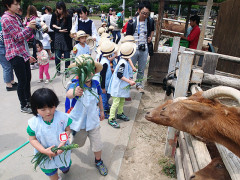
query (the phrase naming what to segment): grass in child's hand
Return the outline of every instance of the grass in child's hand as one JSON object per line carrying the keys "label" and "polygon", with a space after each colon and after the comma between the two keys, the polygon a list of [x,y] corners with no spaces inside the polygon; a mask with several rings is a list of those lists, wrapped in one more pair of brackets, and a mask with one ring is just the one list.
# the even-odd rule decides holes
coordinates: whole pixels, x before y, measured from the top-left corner
{"label": "grass in child's hand", "polygon": [[[41,164],[45,164],[43,163],[47,160],[50,160],[48,156],[45,154],[39,152],[37,153],[36,153],[31,161],[32,164],[33,162],[35,171],[37,167],[38,166]],[[51,148],[51,151],[55,153],[59,150],[63,150],[64,152],[63,151],[64,155],[64,161],[66,166],[67,164],[65,158],[67,151],[75,148],[77,148],[80,146],[77,144],[71,144],[69,145],[68,145],[60,147],[59,148],[55,146],[56,147]],[[62,162],[62,163],[64,162],[60,159]]]}

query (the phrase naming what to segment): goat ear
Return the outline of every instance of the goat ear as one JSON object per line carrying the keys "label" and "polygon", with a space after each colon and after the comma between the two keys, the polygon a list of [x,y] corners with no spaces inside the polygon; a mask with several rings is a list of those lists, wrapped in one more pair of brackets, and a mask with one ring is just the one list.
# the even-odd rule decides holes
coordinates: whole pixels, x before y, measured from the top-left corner
{"label": "goat ear", "polygon": [[193,102],[183,102],[181,103],[183,107],[193,112],[201,114],[202,116],[206,116],[205,115],[209,116],[209,114],[213,114],[213,110],[212,108],[201,103],[195,102],[191,101]]}

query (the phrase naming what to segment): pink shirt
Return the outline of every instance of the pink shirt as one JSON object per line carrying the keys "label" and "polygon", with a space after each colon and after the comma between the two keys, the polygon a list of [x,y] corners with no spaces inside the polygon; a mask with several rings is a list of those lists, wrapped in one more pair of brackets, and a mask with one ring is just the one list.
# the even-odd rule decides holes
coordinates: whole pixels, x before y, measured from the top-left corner
{"label": "pink shirt", "polygon": [[20,22],[22,27],[23,26],[19,17],[11,14],[6,11],[2,17],[1,21],[2,27],[3,37],[6,50],[6,52],[5,56],[8,61],[12,59],[16,56],[18,56],[23,57],[25,61],[29,60],[30,56],[25,47],[24,39],[25,40],[26,40],[32,36],[33,31],[31,28],[27,27],[23,27],[23,29],[22,30],[19,24]]}

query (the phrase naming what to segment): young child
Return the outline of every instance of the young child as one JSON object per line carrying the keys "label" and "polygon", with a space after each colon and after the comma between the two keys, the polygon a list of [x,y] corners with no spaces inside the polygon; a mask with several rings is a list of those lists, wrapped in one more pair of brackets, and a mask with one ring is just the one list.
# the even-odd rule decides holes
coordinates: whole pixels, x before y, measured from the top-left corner
{"label": "young child", "polygon": [[[57,111],[56,109],[59,104],[59,100],[55,93],[51,90],[47,88],[40,88],[34,92],[31,98],[31,105],[32,111],[35,116],[31,118],[28,122],[27,132],[29,135],[29,139],[30,143],[34,148],[35,153],[40,152],[47,155],[51,160],[43,163],[39,165],[42,171],[52,180],[61,179],[58,173],[58,167],[63,173],[67,173],[69,171],[71,164],[71,150],[67,151],[66,156],[62,152],[64,151],[58,150],[56,154],[51,151],[51,148],[55,146],[59,147],[64,146],[69,144],[69,141],[61,142],[59,136],[65,131],[69,137],[71,131],[69,126],[72,122],[68,115],[62,112]],[[65,161],[63,163],[64,157]]]}
{"label": "young child", "polygon": [[107,92],[110,80],[112,76],[111,63],[111,61],[113,61],[115,57],[113,56],[112,58],[112,54],[118,50],[117,45],[114,43],[108,40],[106,40],[101,44],[100,48],[101,54],[99,58],[99,62],[103,65],[103,69],[100,73],[101,80],[102,96],[104,111],[105,118],[107,118],[109,117],[110,107],[108,102],[110,98],[110,94]]}
{"label": "young child", "polygon": [[86,44],[86,40],[88,36],[84,31],[81,30],[77,32],[75,40],[80,42],[76,44],[73,48],[73,54],[76,58],[77,57],[82,54],[90,54],[90,49],[88,45]]}
{"label": "young child", "polygon": [[129,121],[129,118],[123,113],[123,109],[124,103],[126,98],[130,97],[130,89],[126,87],[130,84],[131,86],[136,85],[134,81],[130,79],[132,76],[132,69],[128,61],[128,59],[132,57],[134,54],[136,50],[136,48],[135,44],[129,42],[125,42],[127,43],[122,44],[120,50],[121,57],[115,69],[109,84],[108,93],[112,96],[113,102],[110,111],[110,116],[108,120],[109,125],[110,125],[115,128],[120,128],[120,126],[117,122],[115,117],[115,113],[118,107],[117,118],[118,119],[126,121]]}
{"label": "young child", "polygon": [[42,27],[43,33],[43,38],[44,39],[40,40],[43,45],[43,49],[47,51],[48,53],[49,58],[52,60],[53,58],[51,56],[51,47],[50,42],[51,44],[51,39],[48,33],[48,28],[46,24],[44,23]]}
{"label": "young child", "polygon": [[48,54],[43,48],[43,47],[42,43],[38,40],[36,42],[37,54],[37,58],[39,65],[39,81],[38,81],[39,83],[43,82],[43,72],[44,72],[46,76],[46,80],[45,82],[46,84],[49,83],[50,77],[48,70],[49,70],[49,59]]}
{"label": "young child", "polygon": [[[77,139],[79,136],[80,142],[78,141],[79,146],[82,147],[85,143],[87,137],[89,137],[91,148],[94,153],[95,157],[95,164],[101,175],[106,176],[108,172],[107,168],[106,168],[101,159],[102,144],[101,140],[100,129],[100,121],[101,121],[104,120],[104,111],[102,101],[102,96],[101,98],[102,91],[99,82],[95,80],[92,80],[90,76],[85,83],[84,86],[86,89],[83,91],[79,86],[79,80],[76,82],[71,84],[67,93],[67,97],[71,99],[76,98],[74,97],[79,97],[74,107],[70,113],[69,116],[73,121],[70,128],[74,131],[72,141],[74,141],[73,137]],[[101,64],[95,61],[95,73],[100,72],[103,68]],[[82,55],[78,57],[79,63],[83,63],[83,58],[92,58],[88,55]],[[77,63],[74,63],[68,67],[75,67]],[[99,107],[100,109],[100,120],[99,119]],[[91,93],[90,91],[86,88],[91,88]]]}

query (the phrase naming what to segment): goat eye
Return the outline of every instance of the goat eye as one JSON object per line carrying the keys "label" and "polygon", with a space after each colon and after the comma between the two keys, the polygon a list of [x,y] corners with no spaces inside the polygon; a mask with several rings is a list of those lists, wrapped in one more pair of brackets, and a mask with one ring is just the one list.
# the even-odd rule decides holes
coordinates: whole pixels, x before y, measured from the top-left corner
{"label": "goat eye", "polygon": [[216,168],[220,169],[224,168],[224,165],[222,164],[218,164],[217,163]]}

